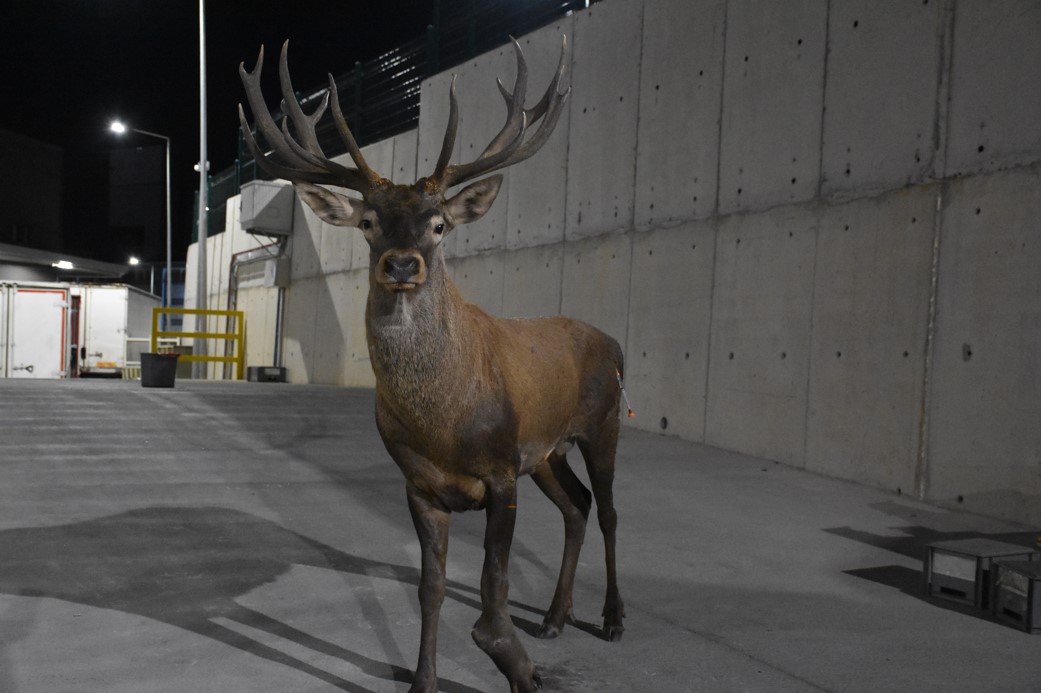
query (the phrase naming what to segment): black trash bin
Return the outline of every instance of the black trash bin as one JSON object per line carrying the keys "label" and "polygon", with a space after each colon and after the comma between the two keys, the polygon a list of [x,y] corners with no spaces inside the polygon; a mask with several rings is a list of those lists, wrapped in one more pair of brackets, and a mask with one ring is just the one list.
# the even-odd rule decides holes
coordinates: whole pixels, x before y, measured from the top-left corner
{"label": "black trash bin", "polygon": [[176,373],[179,354],[175,353],[163,354],[145,352],[141,354],[141,379],[143,387],[160,387],[171,388],[175,386]]}

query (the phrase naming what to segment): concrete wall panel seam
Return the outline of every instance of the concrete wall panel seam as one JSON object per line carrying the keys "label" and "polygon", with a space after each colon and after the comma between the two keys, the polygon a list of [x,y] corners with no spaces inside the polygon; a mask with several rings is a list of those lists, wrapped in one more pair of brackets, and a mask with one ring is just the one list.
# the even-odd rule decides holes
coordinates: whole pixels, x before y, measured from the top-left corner
{"label": "concrete wall panel seam", "polygon": [[[572,132],[574,128],[574,119],[572,115],[575,99],[569,96],[567,106],[568,113],[567,122],[567,135],[565,139],[564,199],[564,215],[562,221],[563,227],[561,235],[561,270],[559,276],[558,298],[556,312],[557,316],[563,314],[564,288],[564,263],[563,259],[566,255],[568,239],[567,228],[568,218],[570,182],[569,181],[571,168],[565,164],[570,161],[571,153]],[[568,85],[570,89],[574,69],[575,46],[577,39],[575,26],[572,22],[570,63],[568,67]]]}
{"label": "concrete wall panel seam", "polygon": [[718,217],[720,208],[719,203],[721,191],[722,158],[723,148],[723,112],[726,95],[726,85],[725,74],[728,32],[729,8],[729,1],[724,6],[722,48],[720,55],[720,87],[719,110],[717,120],[717,128],[716,177],[716,188],[712,216]]}
{"label": "concrete wall panel seam", "polygon": [[946,179],[949,142],[949,128],[948,119],[951,107],[951,75],[956,16],[956,0],[946,0],[940,19],[940,25],[937,30],[940,46],[940,56],[937,67],[937,103],[934,126],[934,163],[933,168],[934,176],[939,179]]}
{"label": "concrete wall panel seam", "polygon": [[923,361],[921,405],[919,415],[919,441],[915,467],[914,490],[917,499],[924,500],[929,492],[929,434],[932,375],[937,317],[940,261],[942,236],[944,194],[947,183],[942,180],[937,189],[933,235],[930,274],[930,289]]}
{"label": "concrete wall panel seam", "polygon": [[729,1],[724,6],[722,48],[720,55],[720,88],[719,111],[717,122],[716,185],[715,200],[712,214],[714,233],[712,272],[712,280],[709,299],[709,318],[708,325],[709,335],[706,359],[705,398],[704,414],[702,424],[703,440],[707,440],[709,409],[708,405],[711,397],[711,382],[712,356],[715,345],[716,333],[714,328],[715,310],[715,295],[719,248],[719,204],[721,183],[723,111],[725,100],[726,80],[724,79],[727,48],[729,9]]}
{"label": "concrete wall panel seam", "polygon": [[943,223],[943,205],[947,184],[946,178],[949,141],[948,119],[951,105],[951,75],[956,19],[956,0],[947,0],[944,4],[938,29],[940,37],[940,58],[938,62],[937,105],[935,119],[934,172],[939,178],[936,200],[930,273],[930,288],[923,360],[921,404],[919,414],[918,445],[914,474],[914,496],[923,501],[929,493],[930,453],[929,447],[931,415],[932,376],[934,357],[940,274],[940,259]]}
{"label": "concrete wall panel seam", "polygon": [[829,60],[831,53],[831,12],[832,0],[828,0],[825,7],[824,44],[823,73],[821,87],[821,105],[822,109],[818,151],[818,170],[816,191],[815,198],[820,199],[824,183],[825,132],[827,128],[827,120],[825,114],[827,99],[827,92],[829,81]]}
{"label": "concrete wall panel seam", "polygon": [[[637,67],[636,104],[636,132],[640,132],[640,116],[642,99],[639,98],[643,76],[644,26],[646,7],[645,3],[641,3],[639,19],[639,34],[640,40],[639,63]],[[637,136],[633,142],[634,151],[631,161],[631,177],[634,189],[634,201],[630,208],[629,228],[634,230],[636,216],[635,189],[638,179],[637,169],[638,163],[637,149],[639,141]],[[629,232],[629,244],[630,258],[627,285],[627,294],[631,302],[633,282],[633,265],[634,233]],[[629,342],[631,312],[626,309],[625,334],[619,336],[613,335],[619,342],[624,351]]]}
{"label": "concrete wall panel seam", "polygon": [[810,293],[809,343],[810,348],[807,349],[806,362],[805,406],[803,426],[802,457],[802,467],[806,466],[808,462],[808,447],[811,407],[811,394],[813,390],[814,373],[813,362],[816,315],[818,258],[819,254],[821,227],[820,205],[815,205],[814,216],[814,247],[812,255],[812,279]]}

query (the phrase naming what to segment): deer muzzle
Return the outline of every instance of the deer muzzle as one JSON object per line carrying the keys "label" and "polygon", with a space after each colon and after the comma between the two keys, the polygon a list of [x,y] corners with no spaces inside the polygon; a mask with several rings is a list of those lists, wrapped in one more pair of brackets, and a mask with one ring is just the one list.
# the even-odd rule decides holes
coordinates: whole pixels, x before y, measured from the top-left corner
{"label": "deer muzzle", "polygon": [[419,253],[414,251],[391,250],[384,253],[378,262],[376,276],[377,282],[392,292],[412,290],[427,280],[427,271],[425,261]]}

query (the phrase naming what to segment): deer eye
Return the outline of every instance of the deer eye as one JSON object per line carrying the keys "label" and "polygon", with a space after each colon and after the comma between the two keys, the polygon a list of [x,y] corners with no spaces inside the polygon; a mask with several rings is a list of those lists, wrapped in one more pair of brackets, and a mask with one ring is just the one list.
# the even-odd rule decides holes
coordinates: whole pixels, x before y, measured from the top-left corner
{"label": "deer eye", "polygon": [[360,228],[363,230],[368,230],[372,228],[372,224],[371,220],[367,219],[362,219],[360,223]]}
{"label": "deer eye", "polygon": [[444,233],[445,227],[444,223],[438,223],[434,228],[434,233],[437,235],[441,235]]}

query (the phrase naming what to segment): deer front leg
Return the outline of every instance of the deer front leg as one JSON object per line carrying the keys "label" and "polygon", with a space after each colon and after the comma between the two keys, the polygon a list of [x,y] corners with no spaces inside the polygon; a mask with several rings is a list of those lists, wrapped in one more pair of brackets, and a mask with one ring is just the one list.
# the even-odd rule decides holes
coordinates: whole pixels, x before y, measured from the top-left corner
{"label": "deer front leg", "polygon": [[511,479],[499,488],[489,488],[486,509],[485,559],[481,579],[482,614],[473,627],[472,636],[477,645],[491,658],[497,667],[509,680],[511,693],[528,693],[542,689],[531,661],[517,636],[508,612],[508,562],[516,518],[516,481]]}
{"label": "deer front leg", "polygon": [[418,536],[422,555],[421,579],[419,590],[422,623],[420,648],[415,678],[409,693],[432,693],[437,692],[436,649],[439,614],[445,591],[445,570],[448,540],[449,518],[448,512],[434,506],[410,485],[407,492],[409,507]]}

